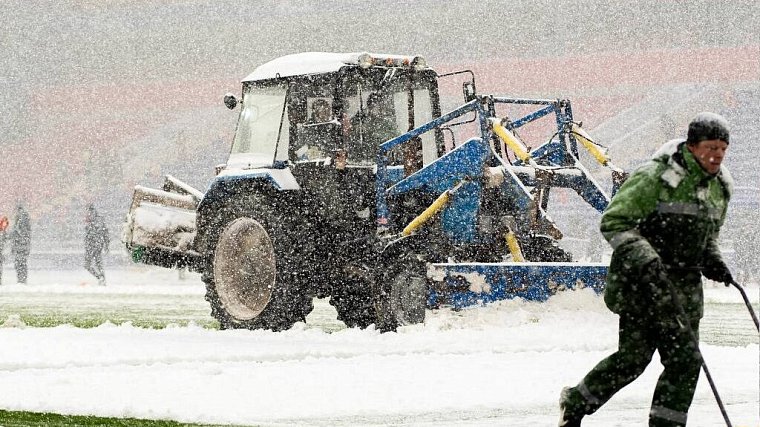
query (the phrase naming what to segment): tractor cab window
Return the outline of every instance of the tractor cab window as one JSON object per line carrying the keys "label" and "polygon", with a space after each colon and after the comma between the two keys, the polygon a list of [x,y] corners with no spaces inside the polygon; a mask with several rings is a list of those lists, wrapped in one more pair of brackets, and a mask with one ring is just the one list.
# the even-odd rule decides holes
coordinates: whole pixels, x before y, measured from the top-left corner
{"label": "tractor cab window", "polygon": [[[343,128],[346,139],[345,143],[349,163],[375,163],[379,145],[408,131],[412,123],[409,118],[410,106],[410,92],[413,99],[411,105],[414,116],[413,124],[416,127],[433,119],[434,114],[429,83],[424,80],[419,81],[402,71],[392,73],[379,69],[377,75],[372,74],[348,77],[344,81],[344,101],[343,110],[345,118]],[[435,160],[438,154],[435,132],[428,132],[420,137],[422,144],[422,163],[428,164]],[[391,165],[399,165],[404,163],[404,147],[398,147],[389,152],[389,161]]]}
{"label": "tractor cab window", "polygon": [[289,129],[290,125],[285,109],[287,94],[287,86],[283,85],[266,86],[248,85],[243,89],[242,107],[231,151],[231,161],[244,157],[246,162],[252,166],[267,166],[272,164],[273,160],[287,160]]}
{"label": "tractor cab window", "polygon": [[375,164],[379,145],[388,140],[400,135],[406,130],[399,126],[397,120],[397,112],[392,94],[367,90],[363,92],[359,91],[353,96],[347,98],[346,120],[344,120],[344,128],[348,129],[346,147],[349,163],[360,163]]}
{"label": "tractor cab window", "polygon": [[[418,127],[423,124],[433,120],[433,114],[430,90],[426,88],[417,88],[412,91],[413,95],[414,111],[414,127]],[[428,131],[420,136],[422,161],[423,165],[430,164],[438,158],[438,153],[434,131]],[[409,115],[408,113],[409,91],[401,91],[394,94],[394,103],[396,107],[397,114],[396,118],[399,128],[407,129],[409,125]],[[410,140],[407,144],[413,143]],[[417,146],[417,150],[421,149]]]}
{"label": "tractor cab window", "polygon": [[308,80],[295,82],[292,86],[291,106],[290,111],[291,119],[294,124],[294,142],[291,154],[295,161],[306,161],[321,160],[332,157],[333,153],[337,150],[340,131],[340,122],[335,119],[333,90],[329,80],[323,81],[316,81]]}

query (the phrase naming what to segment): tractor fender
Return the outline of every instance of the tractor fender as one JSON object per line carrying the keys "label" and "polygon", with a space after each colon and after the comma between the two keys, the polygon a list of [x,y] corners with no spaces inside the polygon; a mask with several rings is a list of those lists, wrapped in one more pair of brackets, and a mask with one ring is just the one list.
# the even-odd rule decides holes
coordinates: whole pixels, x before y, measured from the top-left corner
{"label": "tractor fender", "polygon": [[248,173],[220,175],[214,180],[197,207],[196,226],[197,233],[194,243],[194,250],[206,257],[211,246],[211,237],[217,234],[214,229],[223,225],[217,223],[219,218],[228,217],[225,212],[243,210],[251,203],[256,203],[263,199],[272,201],[288,197],[287,192],[301,189],[288,169],[266,169]]}

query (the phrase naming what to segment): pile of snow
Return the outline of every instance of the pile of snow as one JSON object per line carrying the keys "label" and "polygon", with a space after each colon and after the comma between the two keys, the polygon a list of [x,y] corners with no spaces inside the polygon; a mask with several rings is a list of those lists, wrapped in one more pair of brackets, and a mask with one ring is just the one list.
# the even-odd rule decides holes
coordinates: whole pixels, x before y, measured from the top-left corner
{"label": "pile of snow", "polygon": [[163,206],[151,203],[146,203],[134,209],[132,213],[131,223],[132,227],[131,234],[131,243],[149,247],[162,246],[180,251],[184,251],[188,249],[195,235],[195,225],[196,215],[194,211],[179,208]]}

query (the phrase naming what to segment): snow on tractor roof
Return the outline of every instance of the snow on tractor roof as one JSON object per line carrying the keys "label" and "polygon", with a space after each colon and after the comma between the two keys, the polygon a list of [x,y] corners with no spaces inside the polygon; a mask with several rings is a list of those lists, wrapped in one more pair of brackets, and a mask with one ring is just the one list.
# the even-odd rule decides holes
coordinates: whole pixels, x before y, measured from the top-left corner
{"label": "snow on tractor roof", "polygon": [[283,77],[334,72],[347,65],[357,65],[367,67],[374,65],[382,66],[413,67],[420,69],[428,68],[426,62],[422,56],[410,56],[387,54],[381,54],[361,52],[353,53],[305,52],[279,57],[256,68],[243,82],[257,81]]}

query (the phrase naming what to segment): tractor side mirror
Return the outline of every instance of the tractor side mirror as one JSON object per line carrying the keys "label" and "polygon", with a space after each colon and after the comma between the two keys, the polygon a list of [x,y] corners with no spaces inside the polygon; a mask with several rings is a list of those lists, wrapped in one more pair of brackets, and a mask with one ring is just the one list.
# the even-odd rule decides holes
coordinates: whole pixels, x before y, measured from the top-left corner
{"label": "tractor side mirror", "polygon": [[476,90],[474,81],[470,81],[468,82],[464,82],[463,85],[463,89],[464,99],[465,103],[467,103],[475,99],[476,99]]}
{"label": "tractor side mirror", "polygon": [[224,103],[227,108],[231,110],[233,110],[237,105],[238,101],[236,97],[231,93],[227,93],[224,97]]}

